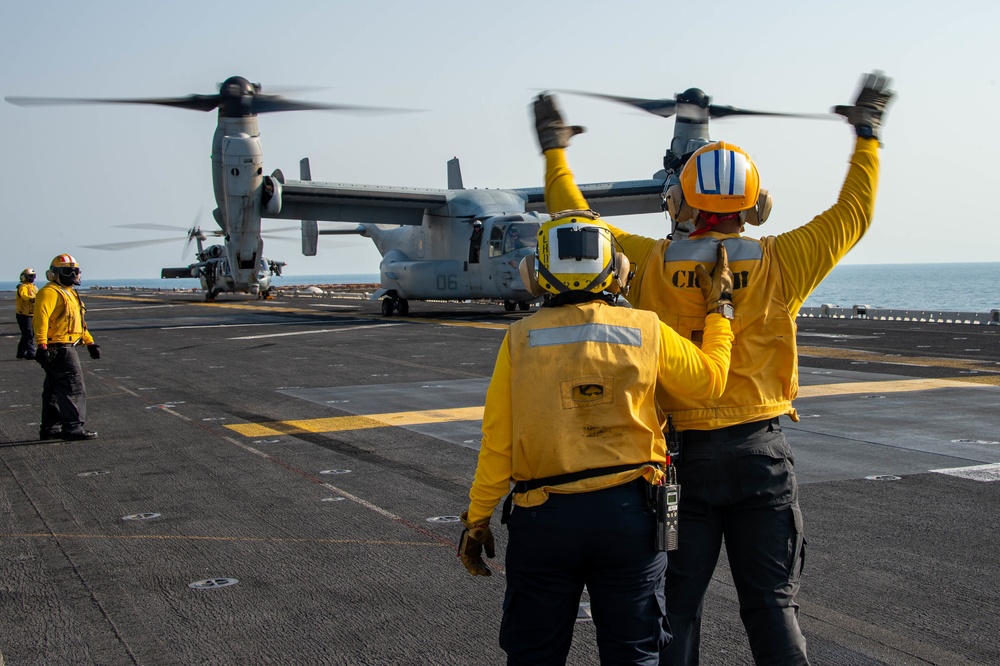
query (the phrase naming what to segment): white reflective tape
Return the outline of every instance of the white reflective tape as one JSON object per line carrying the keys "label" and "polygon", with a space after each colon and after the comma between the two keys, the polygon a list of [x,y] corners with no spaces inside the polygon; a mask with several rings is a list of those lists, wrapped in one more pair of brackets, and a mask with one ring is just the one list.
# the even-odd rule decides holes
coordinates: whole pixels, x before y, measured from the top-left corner
{"label": "white reflective tape", "polygon": [[747,163],[746,158],[743,154],[732,151],[716,150],[698,155],[696,164],[697,170],[696,192],[703,194],[736,195],[745,195],[746,183]]}
{"label": "white reflective tape", "polygon": [[[720,241],[715,238],[699,238],[692,240],[674,241],[669,244],[664,255],[664,261],[668,262],[677,261],[692,261],[709,264],[714,264],[717,258],[717,245]],[[727,238],[723,243],[726,248],[729,261],[760,261],[762,257],[762,249],[758,240],[746,238]]]}
{"label": "white reflective tape", "polygon": [[613,344],[621,344],[638,347],[642,347],[642,334],[641,329],[637,328],[592,323],[574,326],[531,330],[529,334],[529,347],[535,347],[577,343],[584,342],[595,342]]}

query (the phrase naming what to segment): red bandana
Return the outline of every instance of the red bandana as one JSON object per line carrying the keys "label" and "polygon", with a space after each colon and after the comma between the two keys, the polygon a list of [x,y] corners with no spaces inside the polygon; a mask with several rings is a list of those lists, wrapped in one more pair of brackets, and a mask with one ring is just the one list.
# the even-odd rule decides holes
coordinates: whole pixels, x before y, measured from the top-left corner
{"label": "red bandana", "polygon": [[722,222],[739,218],[739,213],[722,214],[712,213],[701,211],[699,214],[699,220],[703,223],[702,227],[690,233],[688,238],[692,238],[710,231]]}

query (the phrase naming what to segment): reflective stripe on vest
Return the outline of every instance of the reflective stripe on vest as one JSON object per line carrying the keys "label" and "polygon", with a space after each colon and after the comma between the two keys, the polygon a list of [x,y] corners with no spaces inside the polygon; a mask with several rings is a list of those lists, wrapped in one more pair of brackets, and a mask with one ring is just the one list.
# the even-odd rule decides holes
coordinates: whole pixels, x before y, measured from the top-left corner
{"label": "reflective stripe on vest", "polygon": [[642,347],[642,330],[636,328],[594,323],[555,328],[529,330],[529,347],[537,347],[570,344],[584,342],[592,342],[628,345],[638,347]]}
{"label": "reflective stripe on vest", "polygon": [[[687,261],[695,261],[701,263],[715,263],[717,256],[717,245],[721,239],[713,238],[701,238],[703,239],[676,241],[672,242],[668,245],[664,254],[664,262]],[[723,241],[730,262],[741,261],[760,261],[762,257],[762,249],[760,243],[754,239],[738,238],[728,238]]]}

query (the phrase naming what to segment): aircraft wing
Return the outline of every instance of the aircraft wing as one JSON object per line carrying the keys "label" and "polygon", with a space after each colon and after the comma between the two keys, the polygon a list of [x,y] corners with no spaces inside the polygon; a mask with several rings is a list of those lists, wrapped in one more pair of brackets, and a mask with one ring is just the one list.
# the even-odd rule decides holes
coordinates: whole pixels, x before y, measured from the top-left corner
{"label": "aircraft wing", "polygon": [[399,225],[420,225],[425,210],[439,208],[448,204],[449,190],[336,183],[317,181],[290,180],[282,184],[281,212],[276,215],[265,213],[265,217],[288,219]]}
{"label": "aircraft wing", "polygon": [[[653,179],[643,180],[596,183],[579,185],[580,190],[593,210],[606,217],[663,212],[661,195],[667,176],[660,171]],[[520,188],[513,191],[526,200],[526,211],[546,212],[544,200],[544,188]]]}

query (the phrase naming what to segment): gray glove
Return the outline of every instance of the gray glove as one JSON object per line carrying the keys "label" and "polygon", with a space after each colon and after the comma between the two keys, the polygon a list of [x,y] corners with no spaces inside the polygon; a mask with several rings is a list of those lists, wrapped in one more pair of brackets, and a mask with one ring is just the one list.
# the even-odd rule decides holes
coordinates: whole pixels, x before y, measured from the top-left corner
{"label": "gray glove", "polygon": [[48,348],[47,346],[42,345],[37,347],[35,355],[35,360],[42,368],[47,370],[50,365],[54,362],[56,355],[56,350]]}
{"label": "gray glove", "polygon": [[879,139],[879,132],[882,115],[896,93],[888,88],[892,80],[879,70],[875,70],[871,73],[864,75],[861,82],[861,87],[853,106],[837,105],[832,112],[843,116],[854,126],[859,137]]}
{"label": "gray glove", "polygon": [[543,153],[547,150],[557,148],[567,148],[572,137],[585,131],[584,127],[576,125],[570,126],[565,125],[561,114],[556,104],[554,97],[545,93],[540,93],[533,104],[536,131],[539,144]]}

